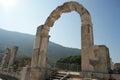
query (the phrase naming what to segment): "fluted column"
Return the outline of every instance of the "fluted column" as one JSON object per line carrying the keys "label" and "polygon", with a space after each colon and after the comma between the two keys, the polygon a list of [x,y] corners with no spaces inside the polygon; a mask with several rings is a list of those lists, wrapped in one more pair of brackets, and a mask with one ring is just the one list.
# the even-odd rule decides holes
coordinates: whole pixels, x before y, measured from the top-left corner
{"label": "fluted column", "polygon": [[9,68],[13,68],[14,62],[17,54],[18,48],[19,47],[15,46],[12,48],[12,53],[11,53],[9,62],[8,69],[9,71]]}
{"label": "fluted column", "polygon": [[49,27],[44,26],[41,33],[41,42],[40,51],[38,63],[38,66],[42,68],[43,66],[43,68],[46,67],[46,52],[48,44],[49,34],[48,36],[49,31]]}
{"label": "fluted column", "polygon": [[41,80],[44,80],[46,75],[45,76],[47,69],[47,60],[46,53],[49,39],[48,41],[49,37],[49,34],[48,36],[49,30],[50,27],[44,26],[43,30],[42,31],[41,40],[41,44],[39,58],[38,65],[41,69],[42,73],[41,76]]}
{"label": "fluted column", "polygon": [[38,67],[38,63],[40,50],[41,40],[41,36],[42,26],[44,25],[42,25],[37,28],[36,37],[35,39],[33,51],[31,63],[31,67]]}
{"label": "fluted column", "polygon": [[32,67],[42,67],[43,65],[42,64],[46,62],[46,58],[45,60],[46,56],[46,52],[48,43],[49,36],[48,35],[49,31],[49,27],[44,27],[46,26],[42,25],[37,28],[36,37],[34,45],[34,49],[32,57],[31,66]]}
{"label": "fluted column", "polygon": [[4,55],[2,59],[2,61],[1,68],[8,67],[8,65],[10,57],[11,50],[8,48],[6,48],[5,51]]}
{"label": "fluted column", "polygon": [[35,43],[34,48],[33,57],[32,55],[31,69],[30,80],[44,80],[45,79],[45,75],[47,68],[47,67],[46,52],[48,43],[49,35],[48,36],[49,30],[50,27],[49,27],[42,25],[38,27],[37,30]]}

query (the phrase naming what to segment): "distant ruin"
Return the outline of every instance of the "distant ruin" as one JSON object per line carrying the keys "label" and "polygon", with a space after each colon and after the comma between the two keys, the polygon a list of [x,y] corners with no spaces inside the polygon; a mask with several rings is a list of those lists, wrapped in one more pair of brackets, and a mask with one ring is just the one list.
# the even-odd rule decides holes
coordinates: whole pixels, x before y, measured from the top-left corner
{"label": "distant ruin", "polygon": [[[13,68],[16,56],[18,49],[17,45],[16,47],[15,45],[12,49],[12,50],[8,48],[6,48],[2,61],[1,65],[1,69],[7,68],[8,72],[9,70],[13,70]],[[11,51],[12,51],[12,52],[11,53]]]}
{"label": "distant ruin", "polygon": [[1,67],[2,69],[6,67],[8,67],[10,57],[11,51],[9,48],[6,48],[4,55],[2,59]]}

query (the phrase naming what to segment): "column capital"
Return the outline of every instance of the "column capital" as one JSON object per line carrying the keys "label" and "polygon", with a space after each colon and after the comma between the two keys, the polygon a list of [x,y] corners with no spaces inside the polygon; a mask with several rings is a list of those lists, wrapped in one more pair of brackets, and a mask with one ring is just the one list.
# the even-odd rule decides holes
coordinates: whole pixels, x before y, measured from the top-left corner
{"label": "column capital", "polygon": [[36,36],[45,37],[49,37],[48,32],[49,34],[49,30],[50,28],[49,27],[44,25],[41,25],[37,27],[37,31]]}

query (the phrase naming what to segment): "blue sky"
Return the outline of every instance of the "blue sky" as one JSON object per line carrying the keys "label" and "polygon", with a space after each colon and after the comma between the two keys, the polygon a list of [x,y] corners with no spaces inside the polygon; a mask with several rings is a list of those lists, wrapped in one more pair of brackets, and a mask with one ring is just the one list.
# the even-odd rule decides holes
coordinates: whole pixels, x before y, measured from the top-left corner
{"label": "blue sky", "polygon": [[[0,0],[0,28],[5,29],[10,31],[14,31],[31,34],[35,35],[37,26],[44,24],[44,23],[49,15],[57,6],[61,5],[65,2],[69,1],[71,0],[46,0],[40,1],[42,0]],[[109,47],[110,52],[110,56],[111,56],[113,61],[116,62],[120,62],[120,34],[119,36],[120,32],[120,0],[74,0],[72,1],[76,1],[83,5],[90,13],[92,18],[94,33],[94,43],[98,45],[103,45],[103,44]],[[71,13],[63,14],[62,14],[60,19],[55,22],[54,26],[51,28],[50,33],[51,36],[50,41],[60,44],[64,46],[77,48],[81,48],[81,20],[79,15],[75,12],[69,12]],[[8,1],[12,1],[10,2],[8,4]]]}

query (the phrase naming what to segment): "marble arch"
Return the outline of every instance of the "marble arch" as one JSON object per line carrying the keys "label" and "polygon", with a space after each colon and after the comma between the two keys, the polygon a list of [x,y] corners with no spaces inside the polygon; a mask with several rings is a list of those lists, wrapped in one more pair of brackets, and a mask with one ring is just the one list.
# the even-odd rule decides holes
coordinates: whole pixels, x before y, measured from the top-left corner
{"label": "marble arch", "polygon": [[[81,20],[81,41],[82,57],[82,71],[94,71],[94,69],[90,62],[95,59],[94,56],[93,49],[94,47],[93,32],[92,22],[90,14],[87,10],[86,8],[85,8],[80,4],[76,2],[72,1],[71,2],[67,2],[60,6],[59,6],[54,10],[53,11],[47,19],[45,23],[37,28],[36,37],[34,47],[33,56],[32,54],[31,68],[36,68],[36,67],[41,69],[42,70],[42,75],[44,76],[45,72],[44,74],[46,67],[47,69],[46,53],[49,37],[50,26],[51,27],[52,27],[55,21],[61,17],[59,16],[63,13],[67,13],[72,11],[76,11],[80,16]],[[74,22],[73,23],[74,25]]]}

